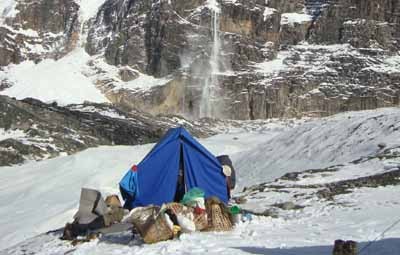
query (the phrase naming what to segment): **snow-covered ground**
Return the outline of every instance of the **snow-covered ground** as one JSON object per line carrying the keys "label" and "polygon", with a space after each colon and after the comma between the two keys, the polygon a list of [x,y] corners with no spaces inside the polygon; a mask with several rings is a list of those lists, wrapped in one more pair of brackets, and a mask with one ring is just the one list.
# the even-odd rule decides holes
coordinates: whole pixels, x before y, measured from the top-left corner
{"label": "snow-covered ground", "polygon": [[[78,205],[81,187],[89,187],[98,189],[105,195],[119,193],[118,184],[120,180],[130,166],[138,163],[152,149],[153,143],[148,145],[107,147],[93,148],[77,154],[39,162],[30,163],[20,166],[0,168],[1,173],[0,178],[0,226],[0,250],[4,248],[46,231],[61,227],[71,219]],[[238,152],[251,148],[257,144],[267,140],[285,127],[272,124],[270,129],[263,131],[248,133],[241,129],[235,129],[230,133],[213,137],[201,141],[207,148],[217,155],[234,152]],[[10,212],[14,212],[12,219],[8,216]]]}
{"label": "snow-covered ground", "polygon": [[347,163],[360,158],[360,157],[372,155],[380,150],[379,144],[385,145],[388,148],[400,145],[400,112],[399,108],[383,109],[339,114],[334,116],[307,122],[301,126],[279,135],[252,150],[242,153],[235,160],[236,165],[242,171],[239,171],[240,187],[253,184],[272,180],[281,176],[283,172],[295,172],[308,169],[328,167],[334,165]]}
{"label": "snow-covered ground", "polygon": [[[307,199],[303,201],[305,209],[288,211],[278,218],[253,216],[253,220],[239,224],[231,233],[203,233],[185,234],[179,239],[146,246],[136,240],[131,240],[131,234],[105,236],[99,240],[74,247],[57,239],[57,234],[36,235],[61,227],[70,220],[77,209],[81,186],[99,189],[105,195],[118,192],[118,182],[127,169],[133,164],[138,163],[153,145],[149,144],[129,147],[103,147],[87,150],[78,154],[14,167],[0,167],[0,250],[9,247],[0,254],[22,254],[26,251],[38,254],[114,254],[266,254],[278,255],[293,254],[299,255],[330,254],[334,239],[350,239],[362,242],[360,247],[376,237],[399,217],[400,204],[398,200],[399,186],[390,186],[375,188],[357,188],[352,193],[335,196],[335,203],[320,199]],[[324,175],[315,173],[313,178],[301,179],[295,184],[304,185],[350,179],[389,171],[399,167],[399,159],[390,159],[381,162],[374,160],[357,164],[358,170],[349,162],[379,152],[378,142],[388,148],[400,145],[400,109],[393,108],[370,111],[346,113],[319,120],[309,120],[297,125],[270,123],[253,128],[227,127],[224,133],[201,141],[215,155],[226,153],[230,154],[237,168],[239,186],[253,185],[272,180],[288,172],[345,163],[340,170]],[[400,254],[400,225],[385,234],[383,241],[374,245],[364,254]],[[260,192],[249,198],[248,206],[261,210],[268,204],[287,201],[291,193],[265,193]],[[244,124],[250,126],[251,121]]]}

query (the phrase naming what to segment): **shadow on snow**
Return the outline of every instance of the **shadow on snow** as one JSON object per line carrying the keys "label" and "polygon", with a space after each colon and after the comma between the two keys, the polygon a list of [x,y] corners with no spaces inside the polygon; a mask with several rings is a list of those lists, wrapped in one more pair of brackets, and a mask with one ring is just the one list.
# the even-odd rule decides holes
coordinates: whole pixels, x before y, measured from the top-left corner
{"label": "shadow on snow", "polygon": [[[251,247],[231,247],[237,249],[250,254],[265,255],[327,255],[332,254],[333,246],[315,246],[305,247],[281,248],[283,249],[277,248]],[[359,254],[362,255],[400,255],[400,238],[393,238],[391,239],[384,239],[373,243]],[[359,251],[365,247],[369,242],[363,242],[358,244]]]}

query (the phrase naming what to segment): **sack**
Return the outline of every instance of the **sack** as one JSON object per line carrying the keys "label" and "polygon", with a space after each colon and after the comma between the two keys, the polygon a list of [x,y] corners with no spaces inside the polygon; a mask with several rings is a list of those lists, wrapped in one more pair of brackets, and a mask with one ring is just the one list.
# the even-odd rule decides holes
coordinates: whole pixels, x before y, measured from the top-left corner
{"label": "sack", "polygon": [[103,215],[106,226],[109,226],[115,223],[117,223],[121,222],[124,216],[124,210],[122,207],[110,206],[109,206],[107,210],[107,212],[104,216]]}
{"label": "sack", "polygon": [[161,214],[159,206],[150,206],[146,207],[137,208],[132,211],[130,215],[130,220],[138,231],[145,243],[149,244],[167,240],[173,238],[173,231],[168,225],[162,212]]}
{"label": "sack", "polygon": [[188,206],[195,207],[199,200],[200,202],[202,198],[204,200],[205,193],[204,192],[204,191],[198,188],[193,188],[186,193],[181,201],[181,203]]}
{"label": "sack", "polygon": [[174,234],[173,229],[171,229],[167,223],[163,214],[162,213],[158,215],[154,221],[150,221],[148,227],[141,235],[145,243],[150,244],[168,240],[173,238]]}
{"label": "sack", "polygon": [[[194,232],[196,231],[196,227],[194,222],[193,219],[191,219],[182,215],[183,214],[179,214],[178,213],[177,218],[179,225],[180,226],[183,233],[189,233]],[[193,215],[192,216],[193,218]]]}
{"label": "sack", "polygon": [[105,202],[107,206],[122,207],[122,205],[120,201],[118,196],[116,195],[110,195],[106,197]]}

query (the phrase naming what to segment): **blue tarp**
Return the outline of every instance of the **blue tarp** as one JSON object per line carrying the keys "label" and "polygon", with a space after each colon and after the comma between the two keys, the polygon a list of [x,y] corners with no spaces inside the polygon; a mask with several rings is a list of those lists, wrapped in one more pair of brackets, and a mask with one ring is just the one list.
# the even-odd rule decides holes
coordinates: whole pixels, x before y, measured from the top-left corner
{"label": "blue tarp", "polygon": [[227,186],[220,162],[205,148],[190,135],[184,128],[180,128],[170,129],[167,133],[143,160],[138,165],[135,171],[129,170],[120,182],[120,189],[123,197],[130,208],[141,206],[154,205],[160,205],[173,201],[175,196],[177,185],[181,155],[183,156],[184,174],[185,185],[187,190],[197,187],[204,191],[206,197],[215,196],[225,203],[228,201]]}

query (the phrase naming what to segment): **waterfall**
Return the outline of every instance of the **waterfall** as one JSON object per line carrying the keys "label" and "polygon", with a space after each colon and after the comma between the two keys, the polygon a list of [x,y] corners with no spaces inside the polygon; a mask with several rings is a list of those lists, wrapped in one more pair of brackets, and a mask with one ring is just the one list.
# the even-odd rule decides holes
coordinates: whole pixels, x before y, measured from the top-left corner
{"label": "waterfall", "polygon": [[216,0],[208,0],[207,5],[211,12],[211,18],[212,44],[211,54],[209,60],[209,64],[210,68],[207,71],[205,79],[202,90],[202,95],[200,109],[200,117],[215,117],[216,115],[215,103],[213,103],[217,100],[218,82],[218,74],[220,71],[220,61],[219,57],[221,48],[221,44],[219,34],[219,18],[220,10],[219,5]]}

